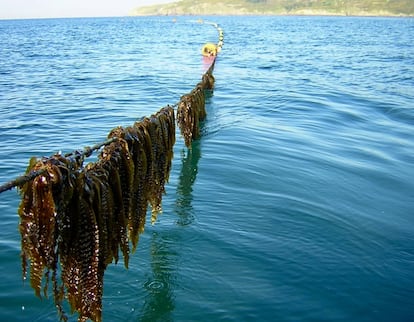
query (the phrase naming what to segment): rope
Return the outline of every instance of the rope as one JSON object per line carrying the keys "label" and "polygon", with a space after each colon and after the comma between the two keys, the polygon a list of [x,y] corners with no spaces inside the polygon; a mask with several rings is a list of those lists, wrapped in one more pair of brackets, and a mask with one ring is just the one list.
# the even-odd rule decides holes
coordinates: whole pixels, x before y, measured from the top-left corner
{"label": "rope", "polygon": [[[72,313],[77,312],[79,321],[91,320],[95,322],[102,321],[102,304],[104,272],[109,264],[118,262],[120,250],[124,260],[124,266],[128,268],[129,257],[136,249],[140,235],[144,230],[148,206],[151,206],[151,223],[155,222],[157,215],[162,211],[161,202],[170,173],[176,134],[176,120],[186,145],[191,150],[192,141],[199,138],[201,121],[205,119],[205,92],[214,89],[213,72],[216,56],[214,56],[208,69],[202,76],[201,80],[190,93],[183,95],[177,105],[177,119],[173,107],[168,105],[149,117],[144,118],[125,128],[120,126],[111,130],[106,141],[63,155],[59,153],[48,157],[30,159],[26,174],[0,187],[0,192],[16,186],[20,186],[21,202],[18,208],[23,277],[26,278],[30,266],[30,284],[37,296],[48,295],[48,286],[52,285],[55,304],[61,320],[68,321],[62,302],[67,302]],[[102,148],[97,161],[83,165],[85,158]]]}
{"label": "rope", "polygon": [[[0,185],[0,193],[5,191],[10,190],[15,187],[20,187],[26,183],[43,174],[48,170],[45,168],[40,168],[42,169],[32,171],[27,174],[19,176],[13,180],[10,181],[4,184]],[[70,153],[65,154],[64,157],[67,158],[75,156],[76,159],[82,159],[86,157],[90,157],[92,155],[93,151],[98,150],[102,147],[110,144],[118,139],[114,137],[101,143],[96,144],[91,147],[85,147],[83,151],[76,150]],[[49,159],[51,158],[46,158]]]}
{"label": "rope", "polygon": [[[0,194],[6,191],[16,187],[20,187],[26,183],[41,175],[45,173],[46,169],[43,168],[24,175],[19,176],[12,180],[0,185]],[[75,155],[76,158],[83,158],[92,156],[93,151],[98,150],[102,147],[108,145],[118,138],[112,138],[108,140],[101,143],[96,144],[91,147],[85,147],[83,151],[79,152],[78,150],[72,152],[64,155],[65,159],[71,157]],[[219,40],[217,44],[217,52],[221,51],[223,44],[224,37],[222,28],[218,26],[218,24],[213,22],[205,21],[203,23],[211,25],[216,28],[219,34]],[[215,63],[215,56],[210,67],[204,75],[212,75]],[[170,106],[174,108],[178,107],[182,100]]]}
{"label": "rope", "polygon": [[35,171],[31,171],[29,174],[20,176],[0,186],[0,193],[4,192],[5,191],[10,190],[15,187],[20,186],[21,186],[26,183],[43,174],[47,171],[46,168],[45,168]]}

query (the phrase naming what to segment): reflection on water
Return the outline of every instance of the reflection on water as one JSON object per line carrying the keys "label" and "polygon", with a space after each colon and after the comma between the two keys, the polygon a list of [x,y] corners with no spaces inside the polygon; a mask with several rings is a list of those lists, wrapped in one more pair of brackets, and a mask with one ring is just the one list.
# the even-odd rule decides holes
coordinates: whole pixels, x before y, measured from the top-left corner
{"label": "reflection on water", "polygon": [[175,241],[168,238],[168,236],[154,232],[152,236],[150,250],[151,248],[151,262],[152,276],[148,278],[144,285],[147,291],[147,295],[146,295],[140,316],[140,321],[173,321],[171,314],[175,308],[173,291],[174,287],[174,271],[177,266],[177,253],[174,252],[174,247]]}
{"label": "reflection on water", "polygon": [[[179,243],[179,235],[175,234],[173,230],[168,232],[154,232],[152,236],[150,248],[151,252],[151,266],[152,274],[144,284],[146,291],[146,295],[139,320],[142,321],[173,321],[173,312],[175,307],[174,298],[174,289],[176,276],[175,271],[179,261],[179,255],[176,251],[176,248]],[[200,141],[194,141],[191,149],[183,149],[181,153],[182,166],[177,187],[176,195],[175,210],[179,218],[176,223],[180,226],[185,226],[191,224],[194,219],[192,203],[192,187],[195,181],[198,170],[198,163],[201,156],[200,145]]]}
{"label": "reflection on water", "polygon": [[181,155],[182,162],[182,166],[176,193],[177,197],[175,207],[175,211],[178,215],[177,225],[184,226],[190,224],[194,221],[194,216],[192,204],[193,197],[192,195],[193,187],[198,171],[198,163],[200,158],[201,158],[200,141],[194,141],[192,145],[192,149],[182,150]]}

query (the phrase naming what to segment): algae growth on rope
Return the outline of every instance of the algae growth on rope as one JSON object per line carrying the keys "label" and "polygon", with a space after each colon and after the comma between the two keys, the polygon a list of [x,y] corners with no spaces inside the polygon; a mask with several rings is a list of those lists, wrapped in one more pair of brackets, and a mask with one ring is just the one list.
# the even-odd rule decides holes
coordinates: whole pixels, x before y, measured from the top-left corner
{"label": "algae growth on rope", "polygon": [[[31,160],[28,170],[46,169],[45,173],[26,183],[22,188],[22,201],[19,207],[23,272],[26,277],[28,259],[30,262],[30,282],[37,296],[41,296],[43,279],[45,280],[43,292],[46,297],[49,284],[50,272],[55,302],[62,318],[66,319],[62,307],[62,301],[66,296],[72,310],[79,312],[79,321],[89,319],[100,322],[104,272],[108,264],[119,261],[119,249],[123,255],[125,267],[129,267],[130,241],[134,250],[137,245],[139,235],[144,229],[145,219],[148,203],[152,209],[152,222],[161,210],[161,201],[165,182],[168,181],[175,140],[175,121],[174,110],[169,106],[161,109],[158,113],[127,128],[119,127],[110,132],[109,137],[117,139],[102,149],[97,161],[83,166],[83,160],[65,158],[60,155],[55,155],[47,159]],[[57,279],[58,265],[60,261],[61,282]]]}
{"label": "algae growth on rope", "polygon": [[213,70],[215,63],[215,57],[208,70],[203,74],[202,79],[190,93],[182,96],[178,104],[176,118],[172,106],[166,106],[155,114],[135,122],[132,126],[114,128],[108,135],[108,140],[98,146],[102,148],[96,162],[84,163],[93,150],[89,148],[83,153],[74,153],[66,155],[57,154],[41,159],[32,158],[27,169],[25,183],[19,183],[22,198],[18,211],[20,222],[22,269],[25,280],[29,269],[30,283],[37,296],[47,296],[49,285],[53,291],[54,300],[61,320],[68,320],[63,308],[63,301],[67,300],[72,312],[78,312],[78,321],[101,321],[104,271],[109,263],[118,262],[121,250],[125,267],[128,268],[129,256],[137,247],[139,236],[144,230],[148,204],[151,208],[151,223],[155,222],[161,207],[162,196],[165,192],[164,187],[169,178],[175,140],[176,120],[186,145],[190,150],[192,142],[200,137],[200,123],[205,119],[205,92],[214,88]]}

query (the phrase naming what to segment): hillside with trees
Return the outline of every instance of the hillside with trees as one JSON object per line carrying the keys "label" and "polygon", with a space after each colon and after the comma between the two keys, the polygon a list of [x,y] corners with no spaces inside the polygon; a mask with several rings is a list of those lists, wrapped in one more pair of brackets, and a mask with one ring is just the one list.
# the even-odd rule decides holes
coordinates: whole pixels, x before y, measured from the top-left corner
{"label": "hillside with trees", "polygon": [[131,15],[337,15],[344,16],[348,15],[357,16],[414,16],[414,0],[182,0],[166,4],[149,6],[135,8],[131,11]]}

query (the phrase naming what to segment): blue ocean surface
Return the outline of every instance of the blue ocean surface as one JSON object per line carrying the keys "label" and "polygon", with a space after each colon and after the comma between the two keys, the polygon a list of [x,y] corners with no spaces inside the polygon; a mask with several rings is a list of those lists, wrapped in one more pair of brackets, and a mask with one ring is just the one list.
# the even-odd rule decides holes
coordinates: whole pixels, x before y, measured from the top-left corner
{"label": "blue ocean surface", "polygon": [[[414,18],[338,17],[201,17],[216,22],[224,29],[224,45],[215,66],[216,89],[206,100],[207,118],[203,125],[202,136],[188,151],[178,130],[171,173],[163,201],[163,212],[153,226],[148,221],[136,252],[131,256],[128,270],[120,263],[108,265],[104,278],[103,321],[414,321]],[[149,116],[168,104],[175,104],[199,82],[208,65],[200,53],[203,43],[218,41],[217,30],[208,24],[197,22],[198,17],[128,17],[114,18],[19,20],[0,20],[0,183],[4,183],[24,173],[31,157],[49,156],[57,152],[67,153],[104,141],[111,128],[129,125],[144,116]],[[0,316],[3,321],[58,321],[52,297],[40,299],[36,297],[29,282],[22,279],[18,207],[21,197],[16,189],[0,193]],[[78,320],[75,313],[69,320]]]}

